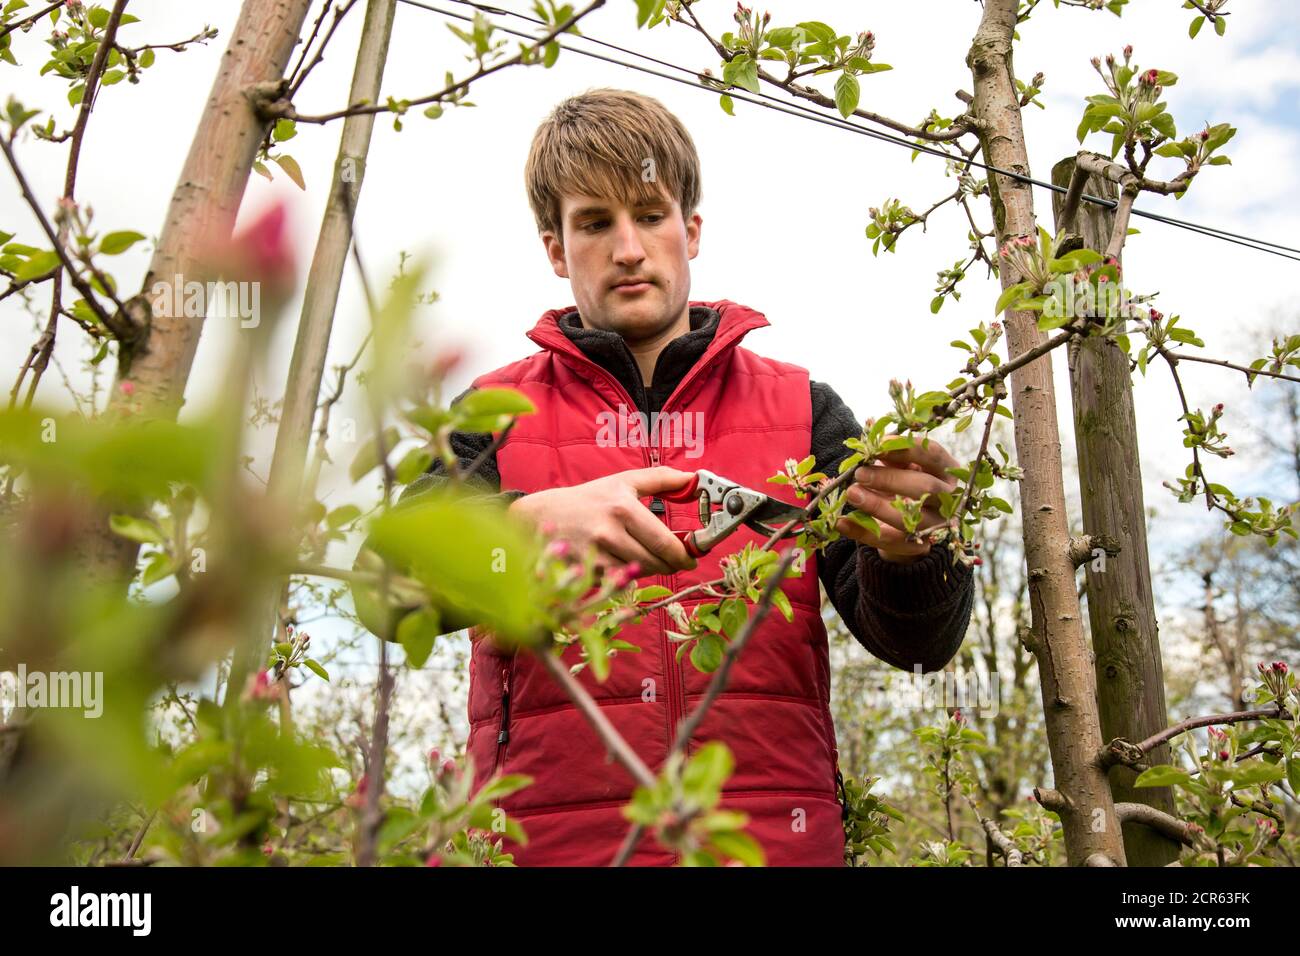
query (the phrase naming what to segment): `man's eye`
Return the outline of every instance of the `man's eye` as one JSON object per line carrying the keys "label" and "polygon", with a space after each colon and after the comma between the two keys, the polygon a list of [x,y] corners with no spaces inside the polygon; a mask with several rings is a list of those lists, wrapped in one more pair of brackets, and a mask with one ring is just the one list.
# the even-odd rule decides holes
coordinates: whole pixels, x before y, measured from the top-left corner
{"label": "man's eye", "polygon": [[582,227],[587,231],[591,231],[595,229],[606,225],[606,221],[602,220],[588,223]]}
{"label": "man's eye", "polygon": [[664,218],[663,214],[649,214],[643,218],[652,220],[656,223],[660,221]]}

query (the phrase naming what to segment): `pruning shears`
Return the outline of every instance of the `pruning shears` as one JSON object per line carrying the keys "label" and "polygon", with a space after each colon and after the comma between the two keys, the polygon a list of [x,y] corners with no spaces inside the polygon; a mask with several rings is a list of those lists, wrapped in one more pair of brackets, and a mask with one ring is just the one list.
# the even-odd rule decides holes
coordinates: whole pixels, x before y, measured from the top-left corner
{"label": "pruning shears", "polygon": [[700,522],[704,527],[698,530],[674,531],[692,557],[698,557],[708,552],[722,540],[744,525],[767,537],[774,536],[782,526],[797,518],[800,523],[781,534],[781,539],[793,537],[802,532],[806,509],[786,503],[707,470],[701,469],[695,472],[691,481],[682,488],[659,495],[662,499],[677,502],[698,501]]}

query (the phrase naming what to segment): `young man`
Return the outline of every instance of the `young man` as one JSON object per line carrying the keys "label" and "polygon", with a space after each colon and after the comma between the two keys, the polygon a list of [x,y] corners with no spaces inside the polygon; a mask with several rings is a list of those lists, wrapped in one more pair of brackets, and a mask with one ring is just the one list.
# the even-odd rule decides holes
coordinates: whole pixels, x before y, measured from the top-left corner
{"label": "young man", "polygon": [[[656,99],[602,88],[562,102],[536,132],[526,167],[526,190],[555,275],[569,280],[575,305],[546,311],[528,335],[541,351],[474,380],[472,386],[517,388],[536,404],[476,474],[486,489],[511,501],[510,511],[529,523],[550,522],[557,535],[597,549],[603,568],[639,561],[642,585],[662,584],[675,591],[720,576],[719,560],[761,536],[744,528],[696,561],[671,531],[699,527],[697,507],[662,499],[701,467],[779,496],[782,486],[765,483],[788,460],[815,454],[819,470],[834,475],[862,425],[832,390],[797,366],[756,355],[738,344],[748,332],[769,324],[761,314],[731,301],[691,301],[689,260],[698,254],[701,233],[699,161],[689,133]],[[736,759],[720,805],[745,812],[770,865],[842,865],[844,840],[826,632],[820,612],[819,579],[851,632],[872,654],[900,669],[940,670],[957,652],[969,620],[974,589],[969,568],[951,563],[946,550],[907,543],[892,498],[954,490],[953,457],[934,443],[860,470],[849,501],[881,522],[879,539],[846,518],[838,526],[843,538],[808,560],[803,575],[784,582],[794,619],[773,611],[756,631],[691,744],[722,739]],[[535,782],[501,803],[531,838],[525,847],[506,842],[520,865],[606,865],[615,857],[630,827],[621,812],[636,784],[609,758],[583,717],[531,654],[505,655],[472,633],[468,752],[474,757],[477,786],[494,773],[528,774]],[[642,649],[617,655],[607,682],[598,685],[587,668],[578,675],[610,720],[653,771],[660,769],[682,716],[694,708],[709,682],[664,634],[675,626],[662,609],[619,635]],[[679,859],[646,832],[629,861],[634,865],[671,865]],[[451,444],[464,466],[488,448],[492,435],[455,434]],[[440,463],[402,495],[419,494],[444,480]],[[640,412],[658,418],[649,435],[630,426]],[[941,520],[931,497],[923,524]],[[706,597],[683,599],[687,612]]]}

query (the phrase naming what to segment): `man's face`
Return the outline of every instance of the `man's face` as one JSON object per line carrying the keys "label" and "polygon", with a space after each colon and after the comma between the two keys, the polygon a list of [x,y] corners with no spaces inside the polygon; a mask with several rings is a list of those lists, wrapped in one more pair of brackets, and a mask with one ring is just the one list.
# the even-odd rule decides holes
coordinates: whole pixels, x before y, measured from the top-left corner
{"label": "man's face", "polygon": [[[556,276],[569,278],[580,316],[587,327],[616,331],[630,343],[653,341],[688,315],[690,277],[688,264],[698,253],[702,217],[697,213],[685,222],[678,201],[668,197],[634,209],[615,201],[584,195],[564,195],[560,206],[561,237],[548,230],[541,235]],[[633,285],[626,284],[633,279],[646,281]]]}

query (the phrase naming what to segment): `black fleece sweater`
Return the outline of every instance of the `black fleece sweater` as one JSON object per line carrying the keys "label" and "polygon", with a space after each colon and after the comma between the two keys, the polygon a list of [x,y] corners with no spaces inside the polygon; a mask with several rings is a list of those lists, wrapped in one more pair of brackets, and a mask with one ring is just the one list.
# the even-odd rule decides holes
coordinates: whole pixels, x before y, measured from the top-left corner
{"label": "black fleece sweater", "polygon": [[[969,623],[974,597],[973,572],[963,565],[953,565],[945,549],[933,548],[929,554],[910,564],[885,561],[874,548],[842,538],[826,547],[818,557],[819,578],[849,630],[870,653],[895,667],[911,672],[918,663],[925,672],[941,669],[958,651]],[[643,382],[638,365],[622,337],[611,331],[583,328],[575,310],[560,318],[560,329],[591,359],[615,375],[645,414],[655,413],[710,344],[720,321],[717,311],[697,305],[691,308],[690,330],[668,344],[660,354],[649,387]],[[861,423],[833,390],[824,383],[810,382],[812,413],[812,449],[819,471],[836,475],[839,463],[851,453],[842,442],[861,433]],[[491,444],[491,434],[455,432],[449,441],[462,467],[467,467]],[[512,501],[524,492],[500,489],[500,477],[494,451],[477,470],[473,479],[487,491]],[[447,480],[442,463],[436,460],[432,468],[404,490],[402,500],[425,492]],[[453,400],[458,403],[470,390]]]}

